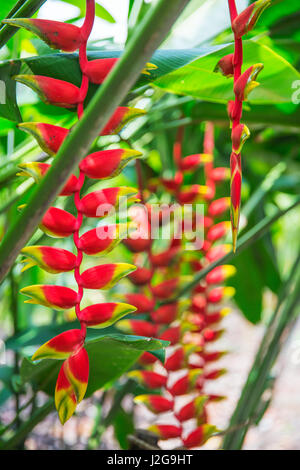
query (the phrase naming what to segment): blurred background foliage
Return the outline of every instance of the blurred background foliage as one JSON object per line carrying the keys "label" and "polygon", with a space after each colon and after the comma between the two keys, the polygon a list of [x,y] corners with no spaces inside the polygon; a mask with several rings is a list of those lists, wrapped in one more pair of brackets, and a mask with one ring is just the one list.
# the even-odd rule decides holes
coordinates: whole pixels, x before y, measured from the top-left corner
{"label": "blurred background foliage", "polygon": [[[142,169],[145,180],[162,175],[173,175],[172,148],[178,126],[185,125],[184,156],[202,151],[203,122],[208,120],[216,123],[216,165],[228,166],[231,145],[225,104],[232,96],[232,82],[212,72],[219,58],[233,49],[226,0],[192,0],[151,62],[159,67],[148,77],[141,77],[125,102],[147,110],[147,115],[128,125],[119,136],[98,138],[95,149],[131,146],[143,152]],[[300,12],[298,0],[273,0],[272,5],[264,14],[258,26],[245,43],[245,64],[264,62],[265,68],[260,77],[261,86],[255,90],[245,108],[244,121],[251,130],[251,138],[243,150],[243,191],[242,232],[248,231],[262,220],[291,205],[300,193],[300,159],[299,146],[300,110],[300,37],[299,26]],[[0,78],[6,85],[6,102],[0,105],[0,238],[4,236],[8,226],[18,217],[18,206],[26,203],[33,189],[33,182],[17,176],[18,164],[34,160],[51,161],[34,142],[16,127],[17,122],[34,120],[71,127],[77,118],[72,112],[41,103],[33,92],[12,80],[12,76],[19,73],[33,73],[63,79],[78,85],[81,79],[76,54],[58,54],[25,30],[19,30],[0,50]],[[0,288],[0,337],[6,341],[7,364],[0,367],[0,418],[0,433],[12,440],[11,446],[19,446],[37,423],[52,410],[53,404],[38,399],[37,390],[51,390],[51,371],[21,360],[31,354],[37,346],[64,329],[68,329],[75,318],[73,312],[60,313],[24,303],[17,291],[25,285],[51,283],[49,274],[35,268],[22,273],[19,259]],[[232,282],[236,289],[235,303],[240,312],[253,324],[268,323],[292,269],[299,254],[300,210],[298,206],[274,224],[266,235],[234,258],[233,263],[239,272]],[[105,385],[105,394],[96,399],[97,413],[88,446],[98,446],[103,431],[108,424],[114,423],[115,436],[122,448],[129,446],[124,436],[133,430],[132,414],[115,405],[128,393],[141,394],[140,388],[117,378],[136,360],[142,350],[160,349],[161,344],[144,345],[142,339],[134,341],[120,335],[113,340],[105,338],[98,343],[98,358],[124,355],[124,361],[113,374],[99,370],[100,381],[91,385],[92,392]],[[97,2],[97,23],[89,50],[90,58],[119,56],[136,26],[151,6],[151,2],[142,0]],[[35,16],[67,21],[77,24],[84,16],[85,0],[48,1]],[[129,165],[122,174],[109,182],[110,186],[137,186],[134,165]],[[132,261],[131,253],[121,244],[108,256],[109,260]],[[17,0],[7,0],[0,5],[0,18],[6,18]],[[55,282],[73,287],[74,281],[72,274],[56,275]],[[113,296],[133,289],[126,279],[109,295]],[[84,187],[85,192],[102,187],[108,183],[91,181]],[[44,235],[38,229],[30,244],[44,244]],[[59,206],[73,212],[73,208],[67,198],[59,198]],[[112,400],[110,410],[103,415],[101,411],[108,394]],[[5,410],[12,407],[17,414],[8,419]],[[191,183],[199,183],[200,175],[196,173],[191,176]],[[244,8],[249,2],[242,0],[237,2],[240,9]],[[118,332],[113,327],[104,333],[114,335]],[[90,87],[89,100],[97,88]],[[66,241],[64,247],[72,249],[71,242]],[[91,293],[86,303],[94,301]],[[281,301],[289,297],[287,291]],[[95,347],[91,336],[90,347]],[[21,413],[25,402],[25,414]],[[225,186],[223,194],[229,189]]]}

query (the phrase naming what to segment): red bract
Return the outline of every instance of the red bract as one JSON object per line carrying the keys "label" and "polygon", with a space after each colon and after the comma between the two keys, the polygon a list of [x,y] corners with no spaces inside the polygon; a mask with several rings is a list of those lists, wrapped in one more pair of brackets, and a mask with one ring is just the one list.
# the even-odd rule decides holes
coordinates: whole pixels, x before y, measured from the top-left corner
{"label": "red bract", "polygon": [[39,145],[44,151],[50,155],[53,155],[57,153],[64,140],[68,136],[69,130],[62,127],[56,126],[50,124],[40,123],[33,123],[23,123],[19,124],[19,128],[32,135],[37,141]]}
{"label": "red bract", "polygon": [[126,276],[130,273],[135,270],[135,266],[125,263],[116,263],[112,264],[106,264],[94,267],[89,269],[85,271],[81,274],[81,287],[89,289],[109,289],[119,281],[122,277]]}
{"label": "red bract", "polygon": [[55,207],[51,207],[46,213],[43,218],[41,222],[40,227],[44,232],[51,236],[60,238],[67,237],[74,233],[77,227],[76,224],[77,222],[75,217],[71,214],[64,210]]}
{"label": "red bract", "polygon": [[271,0],[259,0],[254,2],[239,15],[233,20],[232,28],[237,38],[240,38],[248,32],[252,30],[257,22],[260,16],[267,7],[271,4]]}
{"label": "red bract", "polygon": [[234,54],[231,54],[224,56],[218,63],[215,69],[215,72],[221,72],[224,76],[229,77],[233,77],[234,73],[234,63],[233,65],[234,58]]}
{"label": "red bract", "polygon": [[119,187],[115,188],[109,188],[97,191],[90,193],[81,199],[79,206],[79,210],[87,217],[94,217],[101,218],[105,217],[113,212],[119,203],[121,197],[123,197],[126,203],[131,200],[137,194],[137,190],[134,188]]}
{"label": "red bract", "polygon": [[137,286],[141,286],[149,283],[150,282],[153,275],[153,270],[143,267],[137,267],[136,271],[132,272],[134,273],[129,274],[128,278],[132,281],[131,282]]}
{"label": "red bract", "polygon": [[115,149],[111,150],[106,150],[93,153],[89,155],[80,163],[79,168],[84,174],[90,178],[97,179],[104,179],[111,178],[118,175],[127,164],[132,160],[138,158],[143,155],[139,152],[131,149]]}
{"label": "red bract", "polygon": [[50,273],[55,273],[66,272],[74,270],[76,263],[76,256],[72,253],[66,250],[49,246],[30,246],[22,248],[21,253],[27,257],[23,261],[27,265],[22,269],[24,270],[36,265],[40,267],[46,271]]}

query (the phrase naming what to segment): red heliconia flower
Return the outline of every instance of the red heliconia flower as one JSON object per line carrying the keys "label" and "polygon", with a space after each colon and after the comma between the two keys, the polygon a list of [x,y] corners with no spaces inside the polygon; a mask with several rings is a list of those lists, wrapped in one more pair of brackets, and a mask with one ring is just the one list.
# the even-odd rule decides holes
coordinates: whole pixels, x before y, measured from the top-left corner
{"label": "red heliconia flower", "polygon": [[30,300],[25,301],[25,303],[38,304],[59,310],[63,310],[72,308],[76,305],[78,300],[78,296],[76,292],[68,287],[52,285],[34,285],[30,286],[27,286],[21,289],[21,293],[30,297]]}
{"label": "red heliconia flower", "polygon": [[271,0],[258,0],[252,4],[241,13],[237,16],[233,22],[232,27],[233,31],[237,38],[241,38],[245,34],[253,29],[263,11],[271,4]]}
{"label": "red heliconia flower", "polygon": [[50,273],[57,273],[66,272],[74,270],[76,263],[76,256],[72,253],[64,249],[56,248],[49,246],[27,246],[22,249],[21,253],[27,257],[22,261],[27,264],[22,271],[30,268],[36,265]]}
{"label": "red heliconia flower", "polygon": [[230,127],[232,127],[232,125],[233,121],[240,122],[240,121],[242,117],[242,106],[236,104],[236,102],[232,100],[229,100],[227,106],[227,110],[228,116],[230,120]]}
{"label": "red heliconia flower", "polygon": [[212,180],[216,183],[220,183],[222,182],[230,179],[230,170],[226,167],[216,167],[211,170],[210,175],[211,180]]}
{"label": "red heliconia flower", "polygon": [[150,388],[151,389],[155,389],[163,387],[165,387],[167,382],[167,376],[151,371],[145,370],[138,370],[134,371],[130,371],[128,374],[129,377],[134,379],[136,380],[143,385]]}
{"label": "red heliconia flower", "polygon": [[230,252],[232,248],[230,244],[224,244],[220,245],[217,245],[212,247],[206,254],[206,259],[211,263],[221,258]]}
{"label": "red heliconia flower", "polygon": [[221,72],[224,76],[229,77],[233,77],[234,75],[234,67],[233,63],[234,59],[234,55],[233,53],[225,56],[220,59],[214,71],[217,72]]}
{"label": "red heliconia flower", "polygon": [[239,101],[243,101],[247,100],[249,93],[260,84],[256,80],[258,74],[263,70],[264,66],[261,62],[248,68],[239,78],[235,83],[234,88],[234,92],[236,96]]}
{"label": "red heliconia flower", "polygon": [[178,343],[180,340],[182,334],[181,327],[179,326],[175,326],[167,329],[159,336],[159,339],[170,342],[170,345],[174,345]]}
{"label": "red heliconia flower", "polygon": [[47,211],[42,220],[40,224],[40,229],[49,235],[56,238],[62,238],[67,237],[74,233],[76,229],[76,219],[73,215],[66,211],[55,207],[50,207]]}
{"label": "red heliconia flower", "polygon": [[109,253],[113,249],[121,242],[123,238],[127,236],[128,228],[128,224],[124,223],[125,224],[113,224],[104,226],[100,226],[87,232],[80,237],[78,243],[78,248],[84,253],[88,255],[103,255]]}
{"label": "red heliconia flower", "polygon": [[134,239],[128,238],[123,240],[123,244],[132,252],[135,253],[141,253],[147,251],[148,251],[151,246],[152,242],[150,237],[148,238],[140,238]]}
{"label": "red heliconia flower", "polygon": [[42,19],[36,19],[19,18],[15,19],[6,19],[1,22],[17,27],[22,27],[38,36],[52,48],[56,49],[60,49],[67,52],[74,52],[79,48],[83,40],[81,33],[81,28],[78,27],[72,24]]}
{"label": "red heliconia flower", "polygon": [[226,221],[223,221],[213,226],[209,229],[207,233],[207,237],[208,241],[213,242],[214,242],[226,236],[228,232],[230,229],[230,222]]}
{"label": "red heliconia flower", "polygon": [[84,397],[87,387],[89,375],[89,360],[88,355],[85,349],[81,348],[77,353],[71,356],[63,363],[58,376],[55,392],[55,403],[61,423],[64,424],[73,414],[76,408],[76,406]]}
{"label": "red heliconia flower", "polygon": [[228,197],[222,197],[224,198],[217,199],[211,202],[208,209],[208,214],[212,217],[218,217],[222,215],[229,209],[230,205],[230,198]]}
{"label": "red heliconia flower", "polygon": [[193,170],[201,164],[204,164],[212,161],[212,156],[208,154],[193,154],[195,155],[190,155],[184,158],[179,161],[179,166],[180,170],[184,172]]}
{"label": "red heliconia flower", "polygon": [[174,294],[179,284],[179,278],[173,278],[175,279],[171,279],[161,282],[162,283],[155,285],[157,286],[151,286],[151,291],[154,296],[158,299],[159,299],[163,300],[168,298]]}
{"label": "red heliconia flower", "polygon": [[176,302],[168,304],[158,307],[154,312],[151,313],[151,318],[155,323],[162,324],[169,324],[173,322],[176,318],[178,314],[178,306],[177,302]]}
{"label": "red heliconia flower", "polygon": [[117,326],[121,331],[139,336],[152,337],[156,337],[157,335],[158,330],[158,326],[144,320],[130,320],[125,319],[125,320],[120,321]]}
{"label": "red heliconia flower", "polygon": [[193,389],[195,384],[197,380],[202,374],[203,373],[202,369],[192,369],[194,370],[189,370],[184,376],[179,379],[176,380],[174,384],[168,387],[168,391],[170,392],[172,396],[177,396],[184,395],[188,393]]}
{"label": "red heliconia flower", "polygon": [[183,422],[188,420],[191,419],[196,418],[201,414],[203,413],[204,406],[207,402],[208,400],[208,396],[204,395],[200,395],[182,407],[175,415],[179,422]]}
{"label": "red heliconia flower", "polygon": [[235,293],[235,289],[232,287],[223,287],[219,286],[221,287],[216,287],[211,290],[208,294],[207,299],[209,303],[217,303],[221,301],[223,299],[232,297]]}
{"label": "red heliconia flower", "polygon": [[239,124],[233,128],[231,135],[232,141],[232,148],[235,153],[240,154],[243,146],[245,142],[250,136],[250,132],[247,126],[243,124]]}
{"label": "red heliconia flower", "polygon": [[183,181],[183,173],[181,172],[176,172],[176,173],[173,178],[163,178],[161,179],[162,183],[166,189],[172,192],[176,192],[180,187]]}
{"label": "red heliconia flower", "polygon": [[83,288],[92,289],[109,289],[115,285],[118,281],[132,272],[136,269],[134,265],[129,264],[125,263],[113,263],[109,264],[105,264],[93,267],[85,271],[81,275],[81,284]]}
{"label": "red heliconia flower", "polygon": [[184,367],[185,361],[185,352],[183,347],[179,347],[168,356],[165,361],[164,366],[167,371],[176,371]]}
{"label": "red heliconia flower", "polygon": [[129,202],[133,200],[137,193],[136,188],[120,187],[114,188],[108,188],[92,192],[88,194],[82,198],[79,204],[79,210],[87,217],[102,218],[110,214],[114,211],[116,207],[119,203],[121,197],[126,198]]}
{"label": "red heliconia flower", "polygon": [[96,59],[88,62],[85,66],[83,71],[88,77],[90,82],[97,84],[102,84],[105,79],[110,72],[113,67],[119,59],[117,58],[106,58],[102,59]]}
{"label": "red heliconia flower", "polygon": [[101,135],[108,135],[115,134],[119,133],[126,124],[137,117],[143,115],[147,112],[139,108],[122,107],[118,107],[117,109],[104,128],[101,133]]}
{"label": "red heliconia flower", "polygon": [[143,267],[137,267],[136,271],[135,271],[128,276],[128,277],[133,284],[137,286],[141,286],[150,283],[151,280],[153,275],[153,271],[154,270]]}
{"label": "red heliconia flower", "polygon": [[151,253],[150,258],[151,264],[155,267],[166,267],[170,265],[171,263],[176,261],[176,258],[181,248],[177,247],[173,247],[175,248],[170,248],[167,250],[161,253],[155,254]]}
{"label": "red heliconia flower", "polygon": [[218,311],[215,311],[206,315],[205,317],[206,325],[211,325],[219,322],[226,316],[230,313],[231,309],[226,307]]}
{"label": "red heliconia flower", "polygon": [[157,395],[140,395],[136,397],[135,396],[134,401],[135,403],[142,404],[146,406],[150,411],[156,414],[167,412],[173,410],[174,403],[173,400],[168,399],[165,397]]}
{"label": "red heliconia flower", "polygon": [[222,283],[228,278],[236,274],[236,269],[234,266],[230,265],[223,265],[215,268],[209,272],[205,279],[206,279],[207,284],[218,284]]}
{"label": "red heliconia flower", "polygon": [[66,138],[70,131],[62,127],[57,126],[49,124],[41,123],[30,122],[28,123],[22,123],[18,125],[19,128],[32,135],[37,141],[39,145],[47,154],[52,155],[57,153],[65,138]]}
{"label": "red heliconia flower", "polygon": [[43,345],[36,351],[32,357],[33,361],[41,359],[67,359],[71,355],[76,353],[80,350],[82,346],[84,341],[84,337],[81,330],[77,329],[73,329],[64,332],[51,339]]}
{"label": "red heliconia flower", "polygon": [[190,204],[194,202],[200,198],[202,198],[208,194],[208,188],[209,187],[196,184],[187,189],[180,191],[179,195],[178,196],[178,200],[180,204]]}
{"label": "red heliconia flower", "polygon": [[202,333],[205,342],[213,342],[217,340],[221,337],[225,330],[223,329],[217,330],[213,330],[209,328],[206,328]]}
{"label": "red heliconia flower", "polygon": [[113,149],[111,150],[106,150],[93,153],[84,158],[79,165],[80,170],[88,177],[94,179],[104,179],[111,178],[117,176],[128,163],[134,159],[139,158],[143,154],[135,150],[129,149]]}
{"label": "red heliconia flower", "polygon": [[80,322],[85,324],[87,327],[98,328],[105,328],[111,325],[126,315],[135,312],[136,308],[131,305],[123,303],[102,303],[98,304],[95,304],[85,308],[79,314],[79,318]]}
{"label": "red heliconia flower", "polygon": [[189,449],[189,448],[200,447],[211,437],[211,435],[217,432],[217,428],[215,426],[207,424],[202,424],[204,425],[200,426],[194,430],[190,433],[189,433],[187,437],[183,439],[183,443],[185,447]]}
{"label": "red heliconia flower", "polygon": [[204,376],[205,380],[215,380],[219,378],[221,376],[227,373],[227,370],[225,369],[215,369],[205,373]]}
{"label": "red heliconia flower", "polygon": [[[18,165],[18,166],[22,171],[17,174],[20,176],[28,176],[34,178],[35,182],[39,182],[51,167],[51,165],[43,162],[31,162],[27,163],[23,163]],[[77,191],[78,183],[78,179],[75,175],[71,175],[71,176],[64,187],[59,196],[69,196],[73,194]]]}
{"label": "red heliconia flower", "polygon": [[227,354],[227,351],[214,351],[210,352],[200,352],[199,354],[203,359],[205,362],[206,363],[218,361],[220,358]]}
{"label": "red heliconia flower", "polygon": [[182,429],[183,428],[173,425],[162,425],[158,424],[160,425],[152,425],[147,429],[151,432],[157,435],[162,440],[167,440],[173,438],[177,438],[181,437]]}
{"label": "red heliconia flower", "polygon": [[41,100],[48,104],[65,108],[75,108],[80,100],[80,89],[71,83],[65,81],[38,75],[18,75],[13,77],[13,79],[29,87],[38,94]]}
{"label": "red heliconia flower", "polygon": [[191,311],[197,313],[201,313],[205,312],[207,305],[207,301],[204,295],[200,294],[198,294],[193,296],[192,301],[191,307]]}
{"label": "red heliconia flower", "polygon": [[136,313],[138,314],[147,313],[153,310],[153,309],[155,305],[155,301],[151,298],[147,297],[145,294],[139,293],[130,293],[124,295],[124,299],[131,304],[137,308]]}
{"label": "red heliconia flower", "polygon": [[146,366],[154,364],[157,360],[157,357],[156,357],[152,354],[148,352],[144,352],[140,357],[139,359],[139,363],[142,365]]}
{"label": "red heliconia flower", "polygon": [[230,158],[231,174],[231,224],[232,228],[233,248],[234,252],[236,248],[237,237],[239,224],[240,215],[241,195],[242,179],[241,158],[240,154],[237,154],[233,151]]}

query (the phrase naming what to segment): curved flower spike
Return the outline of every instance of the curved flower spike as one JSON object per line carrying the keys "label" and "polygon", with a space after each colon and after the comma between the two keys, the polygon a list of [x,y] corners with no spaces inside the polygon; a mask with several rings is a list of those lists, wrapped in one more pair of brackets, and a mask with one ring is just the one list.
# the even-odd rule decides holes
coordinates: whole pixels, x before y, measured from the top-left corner
{"label": "curved flower spike", "polygon": [[39,145],[47,154],[51,155],[55,155],[58,151],[64,140],[68,136],[69,130],[62,127],[57,126],[49,124],[32,122],[18,124],[19,128],[32,135],[37,141]]}
{"label": "curved flower spike", "polygon": [[137,370],[133,371],[130,371],[127,376],[135,380],[139,383],[151,389],[155,389],[163,387],[165,387],[167,382],[167,376],[159,374],[155,372],[146,370]]}
{"label": "curved flower spike", "polygon": [[221,73],[228,78],[234,76],[234,66],[233,62],[234,58],[234,54],[233,53],[227,55],[220,59],[216,66],[214,70],[214,72],[219,72]]}
{"label": "curved flower spike", "polygon": [[82,42],[81,29],[74,25],[61,22],[42,19],[35,19],[19,18],[17,19],[11,19],[3,20],[2,23],[17,27],[22,27],[38,36],[52,48],[55,49],[60,49],[67,52],[73,52],[79,48]]}
{"label": "curved flower spike", "polygon": [[119,107],[115,112],[103,130],[102,129],[101,135],[108,135],[115,134],[119,133],[126,124],[132,120],[147,113],[146,111],[141,109],[128,107]]}
{"label": "curved flower spike", "polygon": [[55,403],[61,423],[64,424],[73,414],[77,405],[84,398],[87,388],[89,373],[89,360],[88,355],[85,349],[81,348],[77,353],[69,357],[63,364],[60,370],[56,385],[55,394]]}
{"label": "curved flower spike", "polygon": [[239,124],[233,128],[231,135],[232,141],[232,148],[235,153],[240,154],[244,144],[246,141],[250,136],[250,132],[247,126],[243,124]]}
{"label": "curved flower spike", "polygon": [[157,414],[158,414],[166,412],[173,410],[174,404],[173,400],[168,399],[164,397],[157,395],[148,395],[144,394],[146,395],[141,395],[137,396],[134,398],[134,402],[138,404],[142,404],[146,406],[152,413]]}
{"label": "curved flower spike", "polygon": [[83,159],[79,166],[80,170],[88,177],[94,179],[104,179],[111,178],[117,176],[128,163],[134,159],[141,157],[142,153],[135,150],[129,149],[114,149],[110,150],[106,150],[93,153],[89,155]]}
{"label": "curved flower spike", "polygon": [[131,224],[126,223],[122,224],[115,224],[103,226],[91,230],[87,232],[81,236],[78,242],[78,248],[83,252],[88,255],[94,255],[98,256],[107,254],[117,246],[127,235]]}
{"label": "curved flower spike", "polygon": [[137,200],[136,196],[138,192],[136,188],[124,187],[117,187],[115,188],[108,188],[92,192],[83,197],[78,205],[78,209],[87,217],[102,218],[108,216],[112,212],[114,212],[115,208],[119,203],[121,197],[124,198],[127,203]]}
{"label": "curved flower spike", "polygon": [[[52,165],[42,162],[30,162],[28,163],[22,163],[17,166],[22,170],[18,174],[18,176],[27,176],[31,177],[38,183],[43,177],[47,172]],[[78,180],[75,175],[71,175],[71,176],[64,187],[59,196],[69,196],[76,192],[78,184]]]}
{"label": "curved flower spike", "polygon": [[156,337],[157,335],[158,329],[158,325],[154,325],[147,321],[143,320],[132,320],[126,319],[121,321],[117,324],[117,328],[123,332],[129,334],[133,334],[139,336],[152,337]]}
{"label": "curved flower spike", "polygon": [[22,270],[22,272],[36,265],[43,269],[47,272],[54,274],[64,272],[68,272],[74,270],[76,263],[76,256],[72,253],[64,249],[51,247],[52,246],[29,246],[22,248],[21,253],[27,256],[24,262],[28,263]]}
{"label": "curved flower spike", "polygon": [[80,89],[71,83],[61,80],[39,75],[17,75],[11,78],[29,87],[38,94],[41,100],[47,104],[65,108],[75,108],[79,102],[80,96]]}
{"label": "curved flower spike", "polygon": [[166,440],[168,439],[181,437],[182,429],[183,428],[173,425],[162,425],[160,424],[156,425],[151,425],[147,430],[155,434],[162,440]]}
{"label": "curved flower spike", "polygon": [[236,18],[233,22],[232,27],[233,31],[237,38],[241,38],[245,34],[253,29],[259,18],[265,9],[271,4],[271,0],[259,0],[254,2],[239,15]]}
{"label": "curved flower spike", "polygon": [[205,424],[197,428],[190,433],[189,433],[187,437],[183,439],[184,446],[189,449],[189,448],[200,447],[216,432],[219,430],[213,425]]}
{"label": "curved flower spike", "polygon": [[100,304],[95,304],[85,308],[80,312],[79,317],[80,321],[88,327],[95,328],[105,328],[111,325],[120,319],[127,314],[132,313],[136,311],[135,307],[131,305],[123,303],[102,303]]}
{"label": "curved flower spike", "polygon": [[218,284],[222,283],[227,279],[232,276],[236,275],[236,268],[232,265],[223,265],[215,268],[205,277],[207,284]]}
{"label": "curved flower spike", "polygon": [[258,75],[263,69],[265,65],[258,63],[248,68],[239,78],[234,85],[234,92],[236,96],[239,101],[246,101],[250,92],[260,84],[256,80]]}
{"label": "curved flower spike", "polygon": [[55,207],[51,207],[47,211],[42,220],[40,225],[40,229],[49,235],[55,238],[63,238],[69,236],[76,231],[76,219],[73,215],[66,211]]}
{"label": "curved flower spike", "polygon": [[183,422],[193,418],[197,418],[199,415],[203,413],[204,407],[208,400],[208,396],[204,395],[200,395],[190,402],[181,408],[175,415],[179,422]]}
{"label": "curved flower spike", "polygon": [[213,159],[212,155],[208,154],[193,154],[195,155],[190,155],[184,158],[179,161],[179,166],[180,170],[185,172],[187,171],[191,171],[201,164],[210,163]]}
{"label": "curved flower spike", "polygon": [[81,348],[83,344],[84,339],[81,330],[77,329],[73,329],[64,332],[51,339],[43,345],[36,351],[32,357],[33,361],[41,359],[67,359],[70,355],[78,352]]}
{"label": "curved flower spike", "polygon": [[83,288],[92,289],[109,289],[115,285],[118,281],[132,272],[137,268],[133,265],[125,263],[116,263],[114,264],[106,264],[91,268],[85,271],[81,275],[81,284]]}
{"label": "curved flower spike", "polygon": [[27,286],[20,290],[21,293],[30,297],[30,300],[25,301],[25,303],[38,304],[59,310],[63,310],[73,308],[77,303],[78,296],[76,292],[68,287],[52,285],[33,285],[31,286]]}

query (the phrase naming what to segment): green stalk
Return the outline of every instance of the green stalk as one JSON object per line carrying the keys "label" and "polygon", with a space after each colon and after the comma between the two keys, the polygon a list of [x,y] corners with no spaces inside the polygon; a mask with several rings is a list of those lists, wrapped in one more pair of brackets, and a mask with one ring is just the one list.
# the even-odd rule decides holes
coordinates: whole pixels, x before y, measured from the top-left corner
{"label": "green stalk", "polygon": [[3,241],[0,250],[0,282],[4,279],[22,247],[26,244],[39,223],[45,212],[63,187],[68,178],[79,163],[86,155],[92,143],[97,137],[115,110],[120,104],[136,81],[145,65],[164,38],[177,18],[190,0],[158,0],[138,26],[122,56],[104,83],[99,89],[88,106],[83,117],[76,125],[60,149],[51,168],[36,189],[23,213],[10,228]]}
{"label": "green stalk", "polygon": [[271,217],[267,217],[254,226],[253,228],[249,230],[239,239],[235,253],[232,251],[210,264],[195,275],[192,281],[184,285],[182,289],[177,292],[176,296],[172,300],[168,299],[167,303],[177,300],[189,293],[208,273],[218,266],[231,263],[232,259],[263,236],[276,221],[300,204],[300,197],[298,197],[292,205],[283,210],[279,210]]}
{"label": "green stalk", "polygon": [[[257,412],[261,402],[261,397],[265,390],[267,381],[272,367],[278,355],[283,344],[282,338],[288,328],[291,329],[294,318],[294,310],[300,300],[300,274],[299,270],[300,256],[299,254],[290,275],[281,291],[275,311],[270,321],[265,334],[262,340],[238,403],[231,419],[229,427],[234,431],[226,433],[222,447],[225,450],[237,450],[241,448],[247,432],[253,419]],[[249,423],[242,430],[238,428],[245,422]],[[286,303],[282,306],[284,299]]]}
{"label": "green stalk", "polygon": [[[20,0],[16,5],[11,11],[6,18],[24,18],[31,17],[47,0],[28,0],[25,2]],[[13,27],[9,25],[4,25],[0,31],[0,50],[4,46],[13,35],[17,32],[17,28]],[[20,7],[17,9],[18,5]]]}

